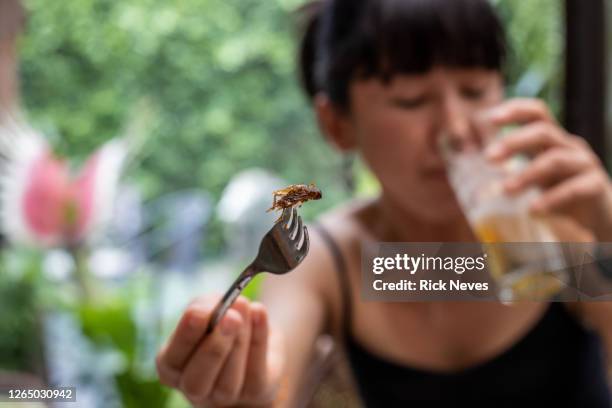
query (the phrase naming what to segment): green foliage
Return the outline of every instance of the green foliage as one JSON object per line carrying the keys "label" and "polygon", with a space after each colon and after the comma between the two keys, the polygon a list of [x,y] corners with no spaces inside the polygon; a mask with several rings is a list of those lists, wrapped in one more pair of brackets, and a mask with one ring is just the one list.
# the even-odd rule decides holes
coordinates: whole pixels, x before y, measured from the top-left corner
{"label": "green foliage", "polygon": [[257,299],[261,286],[262,282],[265,278],[264,273],[256,276],[252,279],[244,290],[241,294],[249,299],[253,300]]}
{"label": "green foliage", "polygon": [[292,2],[245,0],[220,1],[184,0],[169,2],[158,0],[138,0],[119,2],[106,0],[56,1],[30,0],[26,2],[30,17],[21,48],[23,93],[26,106],[35,122],[53,137],[61,152],[83,156],[101,142],[118,133],[132,105],[145,94],[158,108],[157,127],[147,142],[147,155],[136,175],[149,197],[182,188],[199,187],[210,191],[217,197],[231,176],[241,169],[259,165],[279,173],[293,183],[324,179],[333,185],[336,160],[316,133],[307,107],[295,84],[292,18],[288,10]]}
{"label": "green foliage", "polygon": [[555,0],[531,0],[527,1],[505,0],[494,0],[500,15],[506,24],[506,31],[510,49],[509,57],[506,68],[510,96],[520,96],[539,97],[545,99],[555,113],[560,113],[561,87],[563,72],[563,2]]}
{"label": "green foliage", "polygon": [[[144,97],[155,107],[155,125],[145,144],[143,158],[131,175],[148,199],[184,188],[199,188],[209,191],[216,200],[232,176],[243,169],[255,166],[266,168],[279,174],[291,183],[316,182],[327,194],[325,199],[305,214],[307,219],[347,198],[338,169],[341,162],[317,133],[308,107],[298,88],[294,68],[294,26],[291,11],[295,1],[219,0],[133,0],[129,1],[87,0],[76,2],[68,0],[25,0],[30,19],[20,45],[23,99],[32,121],[48,135],[61,153],[81,159],[99,144],[120,132],[135,104]],[[220,225],[213,219],[208,235],[207,252],[218,253],[223,243]]]}
{"label": "green foliage", "polygon": [[42,343],[41,318],[37,294],[39,290],[39,271],[38,264],[40,258],[32,255],[18,264],[10,262],[7,256],[1,256],[0,264],[0,333],[9,335],[0,335],[0,370],[24,371],[42,375]]}
{"label": "green foliage", "polygon": [[139,339],[137,325],[132,316],[133,310],[133,298],[124,294],[123,296],[108,296],[101,302],[81,305],[78,310],[83,332],[100,350],[109,349],[119,354],[124,362],[122,369],[116,374],[115,379],[124,407],[164,407],[171,391],[168,388],[161,386],[154,372],[140,369],[143,362],[139,362],[136,347]]}

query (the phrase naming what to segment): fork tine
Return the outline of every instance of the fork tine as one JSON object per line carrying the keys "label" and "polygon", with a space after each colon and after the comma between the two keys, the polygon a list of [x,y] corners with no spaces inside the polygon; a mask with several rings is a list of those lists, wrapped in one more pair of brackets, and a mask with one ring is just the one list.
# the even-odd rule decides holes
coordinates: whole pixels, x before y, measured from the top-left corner
{"label": "fork tine", "polygon": [[302,254],[304,254],[308,252],[309,246],[309,237],[307,228],[305,226],[303,227],[302,228],[302,233],[300,234],[300,238],[296,246],[297,250]]}
{"label": "fork tine", "polygon": [[298,214],[297,217],[297,221],[294,228],[290,234],[289,238],[291,239],[289,240],[295,241],[295,240],[303,226],[303,223],[301,218]]}
{"label": "fork tine", "polygon": [[288,211],[289,213],[289,218],[287,224],[286,223],[285,228],[286,230],[290,230],[292,229],[296,219],[297,215],[295,208],[291,207],[292,208]]}
{"label": "fork tine", "polygon": [[278,220],[277,222],[282,222],[281,226],[282,224],[286,229],[287,227],[287,222],[290,221],[291,221],[291,214],[290,209],[286,208],[285,207],[282,211],[281,215]]}
{"label": "fork tine", "polygon": [[292,216],[294,223],[299,217],[299,216],[297,212],[297,209],[294,207],[292,207]]}

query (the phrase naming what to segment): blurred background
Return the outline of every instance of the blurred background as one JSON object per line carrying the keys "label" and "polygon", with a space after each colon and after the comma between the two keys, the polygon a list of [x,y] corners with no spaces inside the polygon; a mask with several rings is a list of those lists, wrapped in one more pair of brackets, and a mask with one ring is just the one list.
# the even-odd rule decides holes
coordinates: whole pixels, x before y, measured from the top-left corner
{"label": "blurred background", "polygon": [[[223,290],[255,252],[260,239],[276,217],[264,212],[271,202],[271,191],[286,184],[316,182],[324,193],[324,200],[307,204],[300,212],[308,220],[351,197],[375,195],[377,184],[357,158],[338,156],[319,135],[308,103],[299,91],[295,62],[299,26],[294,12],[303,0],[79,0],[0,0],[0,100],[3,106],[17,106],[31,128],[19,127],[20,131],[41,136],[31,139],[53,151],[48,160],[57,177],[46,179],[32,202],[44,220],[50,210],[39,201],[65,190],[49,188],[63,174],[59,162],[76,174],[86,174],[93,153],[112,140],[121,140],[124,154],[98,153],[91,181],[104,195],[94,194],[90,218],[105,210],[104,229],[84,228],[80,234],[60,234],[53,240],[37,239],[35,230],[26,240],[18,239],[17,228],[6,228],[0,259],[0,384],[48,384],[77,386],[78,407],[186,407],[184,399],[156,382],[154,354],[173,328],[182,309],[196,295]],[[512,48],[507,68],[508,94],[544,98],[570,130],[587,138],[606,161],[606,126],[612,114],[607,107],[606,17],[611,16],[612,4],[602,1],[552,0],[494,0],[506,24]],[[348,404],[350,397],[328,389],[317,392],[317,404],[336,407]],[[11,187],[22,192],[21,182],[35,189],[36,184],[13,176]],[[2,206],[4,222],[20,218],[8,211],[6,201]],[[247,289],[247,296],[257,297],[258,280]],[[10,138],[16,127],[3,132]]]}

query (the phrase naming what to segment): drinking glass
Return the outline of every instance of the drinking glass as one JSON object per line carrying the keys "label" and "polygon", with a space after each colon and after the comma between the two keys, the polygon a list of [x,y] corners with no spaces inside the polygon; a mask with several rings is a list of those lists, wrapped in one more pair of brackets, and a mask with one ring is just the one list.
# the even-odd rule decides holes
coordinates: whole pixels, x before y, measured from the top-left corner
{"label": "drinking glass", "polygon": [[448,180],[471,227],[486,251],[488,268],[498,287],[498,294],[501,301],[508,303],[520,300],[546,300],[561,290],[567,280],[566,263],[557,238],[544,219],[530,214],[529,204],[541,193],[535,186],[517,194],[509,195],[503,190],[503,183],[509,175],[521,170],[528,161],[524,158],[514,157],[502,163],[491,163],[485,156],[482,148],[475,144],[462,143],[443,135],[440,140],[440,146],[447,165]]}

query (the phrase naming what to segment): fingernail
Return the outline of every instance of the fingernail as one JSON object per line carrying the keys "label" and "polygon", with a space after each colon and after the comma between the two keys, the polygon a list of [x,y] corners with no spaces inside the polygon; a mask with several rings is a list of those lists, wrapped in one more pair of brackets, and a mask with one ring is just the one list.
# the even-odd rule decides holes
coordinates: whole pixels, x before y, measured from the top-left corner
{"label": "fingernail", "polygon": [[487,113],[489,119],[495,120],[500,118],[503,114],[503,109],[497,107],[490,109]]}
{"label": "fingernail", "polygon": [[542,213],[545,211],[545,205],[539,201],[535,201],[530,207],[530,208],[532,212],[537,214]]}
{"label": "fingernail", "polygon": [[195,313],[190,317],[189,322],[189,324],[190,328],[194,329],[198,329],[204,326],[206,319],[206,315],[201,313]]}
{"label": "fingernail", "polygon": [[197,401],[202,399],[203,397],[204,396],[197,394],[187,393],[185,394],[188,399],[192,401]]}
{"label": "fingernail", "polygon": [[509,179],[504,182],[504,189],[509,192],[511,192],[518,189],[520,186],[520,180],[513,178],[511,179]]}
{"label": "fingernail", "polygon": [[504,149],[502,145],[498,143],[493,143],[487,147],[485,151],[485,155],[488,159],[492,160],[497,159],[502,157],[504,153]]}
{"label": "fingernail", "polygon": [[216,390],[213,395],[212,398],[213,400],[220,401],[227,401],[229,398],[229,394],[224,393],[226,392]]}
{"label": "fingernail", "polygon": [[236,326],[234,322],[227,318],[223,318],[221,324],[221,330],[222,334],[227,336],[235,334],[236,330]]}
{"label": "fingernail", "polygon": [[251,316],[253,324],[255,325],[259,325],[261,322],[261,311],[259,310],[254,310]]}

